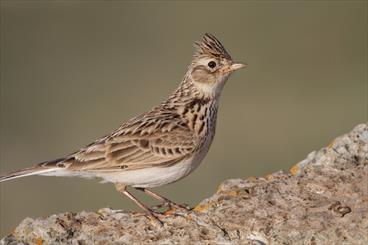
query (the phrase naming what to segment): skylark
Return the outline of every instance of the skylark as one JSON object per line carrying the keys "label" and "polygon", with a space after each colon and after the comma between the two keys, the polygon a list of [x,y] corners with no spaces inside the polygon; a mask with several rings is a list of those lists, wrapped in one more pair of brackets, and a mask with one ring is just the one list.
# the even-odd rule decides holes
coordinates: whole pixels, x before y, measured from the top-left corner
{"label": "skylark", "polygon": [[137,199],[127,190],[127,186],[135,188],[172,207],[177,207],[181,206],[147,189],[175,182],[191,173],[200,163],[207,153],[214,137],[219,100],[222,90],[231,73],[248,65],[242,63],[234,62],[219,40],[210,34],[206,33],[200,42],[195,42],[196,51],[185,75],[178,87],[167,99],[149,111],[126,122],[110,134],[94,142],[74,153],[60,159],[44,162],[31,167],[19,170],[0,176],[0,182],[30,175],[59,176],[74,176],[86,178],[100,177],[106,182],[114,183],[117,191],[127,196],[150,215],[157,220],[158,213],[147,207]]}

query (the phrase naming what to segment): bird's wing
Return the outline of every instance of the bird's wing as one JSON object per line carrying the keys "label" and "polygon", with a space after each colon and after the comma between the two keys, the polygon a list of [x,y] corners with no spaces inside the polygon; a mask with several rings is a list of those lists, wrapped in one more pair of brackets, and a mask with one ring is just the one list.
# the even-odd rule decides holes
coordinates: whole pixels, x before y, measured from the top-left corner
{"label": "bird's wing", "polygon": [[176,163],[190,155],[195,149],[197,139],[191,130],[178,120],[167,115],[163,118],[146,118],[143,120],[138,118],[124,125],[118,130],[111,135],[101,139],[88,146],[80,151],[75,153],[65,160],[64,164],[69,169],[79,171],[98,171],[131,170],[152,167],[162,167],[169,166]]}

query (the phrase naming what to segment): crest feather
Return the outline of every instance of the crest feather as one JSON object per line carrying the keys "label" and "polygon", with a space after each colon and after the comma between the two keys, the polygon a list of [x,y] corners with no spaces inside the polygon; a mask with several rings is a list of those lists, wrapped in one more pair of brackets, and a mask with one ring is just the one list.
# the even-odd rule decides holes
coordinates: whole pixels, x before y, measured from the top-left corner
{"label": "crest feather", "polygon": [[197,49],[195,53],[194,52],[194,57],[199,57],[207,55],[218,57],[222,58],[231,59],[231,57],[217,38],[211,34],[207,33],[206,32],[204,36],[203,36],[201,41],[198,41],[194,43],[194,45]]}

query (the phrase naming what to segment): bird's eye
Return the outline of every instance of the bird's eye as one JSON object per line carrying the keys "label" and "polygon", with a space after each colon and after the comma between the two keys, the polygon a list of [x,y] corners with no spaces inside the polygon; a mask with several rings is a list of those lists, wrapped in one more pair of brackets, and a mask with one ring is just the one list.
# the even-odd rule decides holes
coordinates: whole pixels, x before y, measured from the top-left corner
{"label": "bird's eye", "polygon": [[211,60],[208,64],[209,67],[212,68],[216,67],[216,62],[212,61]]}

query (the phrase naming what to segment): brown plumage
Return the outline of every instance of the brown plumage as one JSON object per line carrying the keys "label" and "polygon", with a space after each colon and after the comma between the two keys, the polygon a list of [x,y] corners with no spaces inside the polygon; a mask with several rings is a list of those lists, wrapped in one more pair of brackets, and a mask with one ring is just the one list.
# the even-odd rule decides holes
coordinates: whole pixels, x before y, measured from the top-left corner
{"label": "brown plumage", "polygon": [[117,190],[130,198],[154,217],[156,217],[152,210],[148,209],[126,190],[126,186],[131,186],[143,191],[157,199],[179,206],[145,188],[154,187],[174,182],[186,176],[196,168],[207,153],[215,133],[216,122],[219,98],[223,87],[232,72],[246,66],[240,63],[235,63],[220,42],[212,34],[205,34],[201,41],[195,43],[197,48],[188,70],[176,91],[166,100],[149,111],[126,122],[110,134],[69,155],[64,158],[41,163],[33,167],[16,171],[0,177],[0,182],[24,176],[35,175],[93,177],[101,178],[105,181],[115,183]]}

